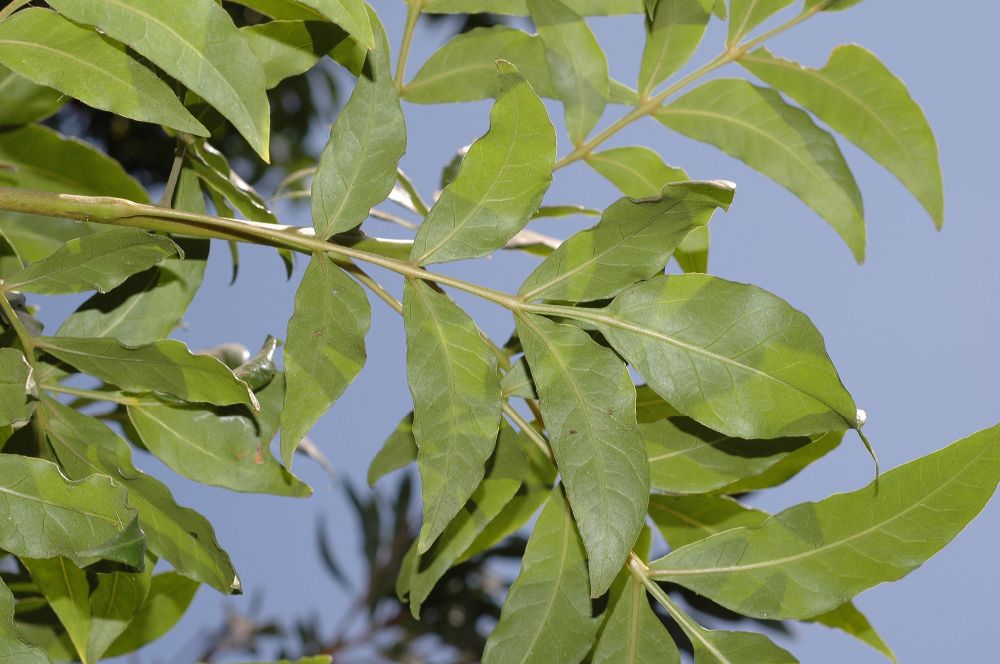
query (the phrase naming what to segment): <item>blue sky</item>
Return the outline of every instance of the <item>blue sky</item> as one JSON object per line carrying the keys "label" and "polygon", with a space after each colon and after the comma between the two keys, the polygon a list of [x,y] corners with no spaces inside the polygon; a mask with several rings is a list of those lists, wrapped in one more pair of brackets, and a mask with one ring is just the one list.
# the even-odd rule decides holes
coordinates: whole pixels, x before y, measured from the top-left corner
{"label": "blue sky", "polygon": [[[865,195],[869,250],[866,264],[858,267],[833,230],[802,203],[769,180],[711,148],[673,134],[650,119],[634,124],[607,145],[646,144],[696,178],[733,180],[738,186],[733,209],[714,220],[710,271],[726,278],[760,284],[807,313],[822,331],[846,385],[870,416],[866,431],[888,469],[1000,421],[996,332],[1000,325],[1000,213],[989,192],[996,191],[997,113],[995,30],[1000,21],[1000,5],[982,0],[951,3],[869,0],[847,11],[823,15],[768,43],[776,54],[818,67],[837,43],[860,43],[873,51],[904,81],[925,110],[938,139],[944,171],[946,219],[941,233],[893,177],[849,144],[842,145]],[[248,596],[226,599],[203,588],[179,627],[150,651],[150,661],[176,661],[195,633],[220,619],[226,606],[245,611],[256,593],[263,597],[263,615],[287,619],[317,612],[331,626],[346,607],[347,599],[321,570],[314,539],[316,519],[325,519],[347,570],[361,570],[354,517],[320,470],[300,458],[294,470],[315,487],[315,496],[304,501],[232,494],[177,478],[169,481],[181,501],[207,514],[240,571]],[[1000,509],[995,502],[947,549],[901,582],[867,591],[856,601],[904,662],[989,661],[995,652],[995,598],[1000,592],[996,567]],[[396,314],[375,300],[367,366],[352,388],[319,423],[312,435],[343,476],[362,482],[368,461],[410,405],[404,374],[402,325]],[[267,333],[283,336],[296,280],[286,284],[280,262],[269,250],[245,249],[238,284],[228,287],[228,256],[216,246],[204,286],[177,336],[196,348],[230,340],[257,347]],[[441,165],[487,129],[488,102],[436,107],[406,106],[410,143],[403,165],[427,197],[436,187]],[[754,504],[772,510],[858,488],[871,480],[872,466],[860,442],[850,434],[836,452],[779,490],[757,497]],[[802,625],[777,640],[806,663],[884,662],[875,651],[824,627]],[[639,16],[594,20],[593,24],[617,79],[633,83],[642,44]],[[609,184],[579,163],[560,172],[545,202],[605,207],[619,196]],[[447,268],[450,273],[509,290],[535,263],[530,257],[506,254]],[[460,297],[490,334],[506,339],[511,323],[503,311]],[[378,0],[373,4],[386,23],[392,44],[398,43],[405,11],[397,0]],[[443,31],[420,29],[412,51],[410,75],[445,38]],[[721,48],[725,30],[716,22],[693,63],[704,62]],[[566,219],[540,226],[540,230],[564,235],[591,223],[585,219]],[[171,474],[152,459],[140,457],[137,465],[161,477]],[[64,313],[64,307],[52,302],[44,316],[54,322]],[[305,214],[288,213],[283,222],[310,225]],[[398,294],[398,279],[377,275]],[[562,109],[550,103],[550,113],[558,122]],[[560,136],[560,155],[568,151],[564,134]],[[742,75],[735,65],[720,75]]]}

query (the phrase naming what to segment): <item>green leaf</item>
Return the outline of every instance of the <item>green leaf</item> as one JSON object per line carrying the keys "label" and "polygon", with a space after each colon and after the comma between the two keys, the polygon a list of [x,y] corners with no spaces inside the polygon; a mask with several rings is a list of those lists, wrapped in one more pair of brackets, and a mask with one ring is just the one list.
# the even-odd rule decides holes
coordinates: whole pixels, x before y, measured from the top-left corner
{"label": "green leaf", "polygon": [[654,88],[684,66],[693,55],[701,41],[711,16],[701,0],[657,0],[652,18],[646,22],[646,42],[642,57],[638,82],[640,97],[647,98]]}
{"label": "green leaf", "polygon": [[275,661],[261,662],[245,662],[241,664],[331,664],[332,660],[332,656],[328,655],[318,655],[292,660],[284,659]]}
{"label": "green leaf", "polygon": [[730,491],[729,487],[742,480],[761,476],[794,454],[798,453],[824,437],[836,438],[836,434],[821,434],[814,439],[806,437],[748,440],[731,437],[711,430],[686,417],[671,417],[652,423],[640,425],[640,431],[645,441],[650,465],[651,487],[665,491],[682,494]]}
{"label": "green leaf", "polygon": [[38,396],[32,369],[25,357],[20,351],[12,348],[0,348],[0,426],[6,426],[18,421],[29,420],[33,409],[33,397]]}
{"label": "green leaf", "polygon": [[206,583],[224,593],[239,592],[241,585],[227,553],[220,546],[210,523],[195,511],[178,505],[169,489],[158,480],[143,473],[132,465],[130,446],[96,419],[84,415],[51,399],[45,399],[44,404],[48,439],[63,469],[70,478],[81,479],[96,474],[107,475],[128,491],[129,501],[138,511],[150,551],[168,561],[178,572],[198,581]]}
{"label": "green leaf", "polygon": [[417,462],[421,474],[424,518],[418,542],[419,553],[425,553],[467,502],[483,478],[485,463],[494,451],[501,415],[501,394],[496,359],[486,346],[474,322],[462,309],[421,281],[407,280],[404,289],[404,320],[407,342],[407,374],[414,405],[413,433],[418,447]]}
{"label": "green leaf", "polygon": [[[507,0],[501,4],[491,0],[430,0],[424,8],[425,13],[475,13],[490,12],[508,15],[522,16],[528,14],[527,0]],[[568,7],[579,14],[588,16],[593,15],[601,16],[642,13],[642,0],[563,0]]]}
{"label": "green leaf", "polygon": [[598,639],[592,659],[593,664],[680,664],[680,654],[671,636],[651,608],[644,587],[626,571],[627,576],[621,592],[612,597],[607,610],[608,614]]}
{"label": "green leaf", "polygon": [[267,223],[276,223],[277,219],[261,195],[257,192],[232,169],[225,156],[207,141],[197,140],[188,145],[186,154],[188,158],[187,163],[203,182],[211,194],[216,194],[223,197],[247,219]]}
{"label": "green leaf", "polygon": [[657,153],[645,146],[626,146],[589,154],[586,158],[587,163],[613,184],[626,195],[635,198],[641,198],[659,195],[665,184],[689,180],[688,174],[683,169],[667,166]]}
{"label": "green leaf", "polygon": [[792,478],[805,468],[830,452],[840,444],[843,438],[843,432],[829,432],[816,436],[812,436],[812,442],[795,450],[784,456],[775,464],[759,475],[742,478],[718,491],[722,493],[735,494],[755,491],[780,485]]}
{"label": "green leaf", "polygon": [[0,111],[0,127],[20,126],[43,120],[56,112],[65,103],[66,97],[56,90],[36,84],[5,67],[0,66],[0,90],[5,102]]}
{"label": "green leaf", "polygon": [[636,282],[646,279],[662,271],[676,248],[693,229],[707,224],[717,208],[729,209],[735,189],[731,182],[713,182],[689,182],[666,185],[658,197],[638,200],[627,198],[621,199],[607,209],[598,224],[574,235],[560,245],[524,282],[518,292],[526,300],[548,299],[557,300],[595,300],[612,296]]}
{"label": "green leaf", "polygon": [[[675,549],[724,531],[740,527],[759,527],[771,516],[763,511],[747,507],[728,497],[716,496],[660,496],[651,496],[650,505],[650,514],[667,543]],[[829,612],[807,620],[842,630],[874,648],[895,662],[895,656],[866,618],[852,603],[848,602]]]}
{"label": "green leaf", "polygon": [[88,656],[88,642],[90,637],[91,615],[89,599],[90,589],[86,573],[65,558],[33,559],[21,557],[21,562],[29,572],[32,580],[43,595],[65,629],[81,661],[85,664],[96,661]]}
{"label": "green leaf", "polygon": [[822,337],[806,316],[779,298],[759,288],[698,274],[655,277],[622,293],[601,314],[587,318],[596,322],[608,340],[646,379],[652,388],[682,413],[721,433],[747,439],[807,435],[855,427],[856,408],[826,353]]}
{"label": "green leaf", "polygon": [[281,418],[281,460],[288,467],[299,443],[315,423],[340,396],[363,367],[366,357],[364,338],[370,326],[370,307],[364,291],[326,256],[317,254],[311,259],[296,293],[294,310],[289,322],[284,357],[286,388]]}
{"label": "green leaf", "polygon": [[182,342],[168,339],[130,348],[111,338],[39,337],[36,344],[48,353],[82,371],[128,391],[137,392],[163,392],[187,401],[223,405],[244,404],[256,409],[258,404],[248,386],[233,375],[232,371],[216,358],[205,355],[193,355]]}
{"label": "green leaf", "polygon": [[280,20],[239,28],[263,68],[266,88],[272,89],[285,79],[302,74],[309,70],[326,54],[340,44],[350,39],[346,32],[334,24],[313,20]]}
{"label": "green leaf", "polygon": [[378,39],[377,47],[369,52],[369,71],[359,77],[350,98],[338,116],[322,154],[312,184],[312,216],[317,235],[323,238],[355,228],[367,218],[371,207],[385,200],[395,184],[398,164],[406,149],[406,125],[391,73],[388,42],[377,16],[372,16]]}
{"label": "green leaf", "polygon": [[96,475],[74,482],[68,481],[55,464],[41,459],[4,454],[0,466],[0,519],[20,524],[16,530],[4,529],[0,532],[0,548],[21,557],[40,558],[66,557],[81,567],[100,560],[110,560],[138,568],[143,566],[144,541],[135,510],[126,502],[126,490],[107,477]]}
{"label": "green leaf", "polygon": [[770,518],[761,527],[730,530],[675,551],[649,565],[657,578],[676,582],[722,605],[749,616],[774,619],[815,617],[838,607],[867,588],[905,576],[948,543],[978,513],[993,494],[1000,479],[1000,425],[978,433],[882,475],[877,483],[851,493],[834,495],[820,502],[796,505]]}
{"label": "green leaf", "polygon": [[859,262],[864,259],[865,235],[861,196],[853,176],[836,142],[830,134],[817,126],[806,113],[784,102],[778,93],[770,89],[757,87],[738,79],[718,79],[700,86],[658,112],[655,117],[668,127],[697,140],[710,143],[769,177],[793,193],[828,221],[846,242]]}
{"label": "green leaf", "polygon": [[150,3],[143,0],[108,0],[98,3],[87,0],[53,0],[49,4],[72,21],[95,26],[110,37],[124,43],[159,67],[209,103],[233,124],[262,158],[267,162],[270,118],[263,68],[225,10],[213,0],[190,0],[184,3]]}
{"label": "green leaf", "polygon": [[46,294],[63,294],[94,290],[104,293],[124,282],[131,275],[144,271],[170,257],[181,254],[180,248],[169,238],[130,228],[116,228],[105,232],[69,241],[47,258],[31,264],[5,281],[4,289]]}
{"label": "green leaf", "polygon": [[567,130],[572,141],[576,145],[581,144],[603,114],[609,95],[608,64],[604,53],[589,27],[582,17],[559,0],[526,0],[532,20],[543,43],[549,71],[558,97],[564,104]]}
{"label": "green leaf", "polygon": [[534,384],[526,359],[522,357],[513,364],[510,370],[505,373],[501,381],[502,393],[504,397],[516,396],[528,399],[537,399],[537,395],[535,391]]}
{"label": "green leaf", "polygon": [[727,44],[735,45],[746,35],[777,12],[794,2],[794,0],[731,0]]}
{"label": "green leaf", "polygon": [[0,579],[0,659],[21,664],[49,664],[50,660],[42,650],[28,643],[18,632],[13,622],[14,608],[14,598],[7,586]]}
{"label": "green leaf", "polygon": [[482,660],[484,664],[515,662],[550,664],[575,663],[581,661],[593,643],[599,623],[592,618],[584,548],[568,505],[563,497],[561,488],[556,486],[535,526],[525,552],[520,572],[507,595],[498,624],[487,640]]}
{"label": "green leaf", "polygon": [[409,601],[411,610],[415,618],[419,619],[420,608],[437,583],[511,500],[521,485],[521,481],[528,470],[528,460],[518,439],[520,435],[506,425],[501,427],[490,469],[465,506],[446,527],[432,547],[424,555],[415,555],[409,583]]}
{"label": "green leaf", "polygon": [[904,84],[871,52],[857,45],[842,45],[833,50],[826,65],[819,69],[804,67],[795,62],[772,56],[765,48],[739,58],[739,62],[754,75],[794,99],[835,130],[854,143],[898,177],[927,210],[938,229],[943,224],[944,202],[937,144],[923,111],[910,95]]}
{"label": "green leaf", "polygon": [[368,468],[367,479],[369,486],[373,487],[379,479],[392,472],[408,465],[417,459],[417,449],[416,442],[413,436],[413,414],[409,413],[399,424],[386,440],[382,447],[376,454]]}
{"label": "green leaf", "polygon": [[146,397],[128,406],[129,417],[148,449],[175,472],[202,483],[238,491],[307,498],[312,493],[311,489],[296,478],[272,456],[266,444],[258,437],[255,421],[241,412],[218,411],[189,404],[174,403],[155,397]]}
{"label": "green leaf", "polygon": [[[822,11],[838,11],[846,9],[860,3],[863,0],[834,0],[824,7],[823,7]],[[803,11],[809,10],[828,0],[805,0]]]}
{"label": "green leaf", "polygon": [[87,660],[91,662],[99,661],[116,639],[124,633],[145,602],[151,583],[152,564],[148,562],[146,571],[142,573],[114,572],[107,574],[97,574],[96,586],[91,593],[89,598],[90,620],[89,639],[87,647]]}
{"label": "green leaf", "polygon": [[625,364],[608,349],[600,346],[581,330],[573,326],[553,323],[546,319],[526,314],[518,317],[517,330],[532,372],[553,451],[577,524],[588,554],[591,596],[598,597],[608,589],[622,567],[643,523],[649,494],[648,463],[635,419],[635,390]]}
{"label": "green leaf", "polygon": [[377,47],[377,36],[380,31],[380,26],[371,25],[370,15],[364,0],[296,0],[301,4],[313,9],[350,34],[369,50]]}
{"label": "green leaf", "polygon": [[320,13],[301,4],[296,0],[231,0],[237,4],[250,8],[262,15],[277,20],[304,20],[319,21],[325,19]]}
{"label": "green leaf", "polygon": [[417,233],[411,253],[413,262],[423,265],[486,255],[501,247],[526,225],[537,208],[552,179],[551,169],[555,159],[555,134],[543,104],[510,63],[497,62],[501,91],[491,111],[489,131],[472,144],[455,179],[444,189]]}
{"label": "green leaf", "polygon": [[[18,12],[0,24],[0,62],[36,83],[56,89],[93,107],[137,120],[165,125],[174,129],[197,135],[208,135],[208,129],[188,112],[167,83],[159,78],[152,70],[129,55],[124,47],[92,29],[78,25],[47,9],[29,8]],[[55,0],[51,5],[56,6],[61,0]]]}
{"label": "green leaf", "polygon": [[115,640],[106,653],[108,657],[115,657],[135,651],[144,645],[158,639],[172,628],[185,613],[200,584],[175,572],[167,572],[153,576],[144,602],[124,633]]}

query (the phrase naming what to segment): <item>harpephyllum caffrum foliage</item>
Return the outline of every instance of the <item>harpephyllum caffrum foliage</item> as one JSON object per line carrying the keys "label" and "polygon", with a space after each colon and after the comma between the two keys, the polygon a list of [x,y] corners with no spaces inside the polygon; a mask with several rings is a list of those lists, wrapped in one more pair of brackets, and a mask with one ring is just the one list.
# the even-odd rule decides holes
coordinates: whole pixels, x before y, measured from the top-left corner
{"label": "harpephyllum caffrum foliage", "polygon": [[[240,578],[209,522],[132,464],[134,446],[186,477],[235,491],[306,497],[312,490],[291,473],[291,462],[308,432],[365,366],[370,294],[402,315],[413,410],[372,461],[369,482],[414,462],[419,470],[423,520],[410,532],[408,479],[399,490],[397,519],[386,541],[375,501],[350,494],[366,519],[374,579],[367,605],[397,596],[409,607],[374,625],[420,635],[420,614],[466,659],[488,662],[680,662],[679,648],[691,649],[696,663],[798,661],[761,633],[706,630],[676,600],[678,587],[743,617],[821,622],[894,656],[851,599],[867,588],[903,577],[947,544],[985,506],[1000,480],[1000,428],[987,429],[886,473],[865,488],[769,515],[739,503],[740,495],[781,484],[855,434],[865,422],[809,319],[772,292],[708,275],[709,222],[734,201],[734,184],[694,180],[643,145],[605,149],[604,141],[640,119],[710,144],[772,178],[831,224],[860,263],[866,250],[862,197],[833,133],[858,146],[902,181],[938,226],[944,217],[936,142],[918,104],[876,56],[859,45],[839,46],[819,69],[768,51],[768,39],[828,11],[847,10],[859,0],[423,0],[410,0],[402,42],[391,49],[376,11],[362,0],[46,0],[17,0],[0,9],[0,490],[0,548],[6,562],[0,592],[0,658],[15,662],[96,661],[141,649],[175,625],[200,584],[224,594],[241,592]],[[253,358],[236,352],[194,353],[170,336],[200,286],[211,240],[264,245],[307,257],[277,369],[274,338]],[[404,105],[452,103],[492,98],[488,131],[447,165],[432,204],[397,167],[407,147]],[[277,90],[325,71],[331,60],[357,78],[316,164],[302,154],[270,149]],[[115,126],[155,128],[167,176],[159,203],[109,153],[51,128],[81,103]],[[588,15],[642,14],[646,43],[635,80],[613,81]],[[507,250],[538,255],[537,269],[505,293],[439,273],[437,265]],[[601,211],[541,203],[562,167],[582,160],[624,194]],[[482,12],[530,19],[490,19],[453,37],[408,78],[408,50],[421,15]],[[274,196],[309,198],[314,228],[283,226],[262,196],[229,166],[256,153],[248,173],[286,173]],[[466,584],[485,555],[521,556],[520,571],[499,606]],[[450,295],[461,291],[510,310],[512,337],[489,339]],[[95,292],[54,331],[44,330],[32,314],[32,296]],[[533,218],[593,214],[595,224],[560,241],[529,229]],[[711,21],[726,21],[728,35],[719,55],[681,76]],[[447,634],[449,601],[495,622],[488,634]],[[414,231],[410,240],[386,240],[366,233],[369,218],[394,220]],[[560,156],[545,97],[561,102],[570,150]],[[368,275],[367,266],[383,267],[403,279],[401,302]],[[303,638],[311,663],[344,646]],[[368,643],[368,656],[401,657],[408,645]],[[384,210],[388,202],[402,207],[415,224]],[[670,552],[650,561],[659,536]],[[510,537],[531,530],[523,550]]]}

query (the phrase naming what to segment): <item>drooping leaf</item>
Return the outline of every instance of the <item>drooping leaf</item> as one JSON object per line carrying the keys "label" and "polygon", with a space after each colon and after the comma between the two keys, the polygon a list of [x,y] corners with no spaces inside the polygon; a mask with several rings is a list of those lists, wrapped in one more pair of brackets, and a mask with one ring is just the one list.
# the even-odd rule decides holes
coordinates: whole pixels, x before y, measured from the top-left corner
{"label": "drooping leaf", "polygon": [[697,140],[709,143],[766,175],[796,195],[829,222],[848,245],[859,262],[864,259],[865,235],[861,196],[853,176],[836,142],[830,134],[817,126],[806,113],[788,104],[774,90],[757,87],[738,79],[718,79],[702,85],[657,112],[656,118],[670,128]]}
{"label": "drooping leaf", "polygon": [[[508,0],[501,5],[492,0],[430,0],[423,10],[428,13],[470,13],[493,12],[508,15],[522,16],[528,14],[527,0]],[[608,15],[637,14],[642,12],[642,0],[562,0],[565,4],[579,14],[588,16],[593,15],[604,16]]]}
{"label": "drooping leaf", "polygon": [[187,401],[223,405],[244,404],[256,409],[258,404],[248,386],[240,380],[218,359],[205,355],[193,355],[181,341],[168,339],[130,348],[111,338],[40,337],[36,341],[40,348],[77,369],[128,391],[139,392],[162,392]]}
{"label": "drooping leaf", "polygon": [[730,0],[730,16],[729,20],[727,44],[734,45],[755,28],[783,8],[791,4],[795,0]]}
{"label": "drooping leaf", "polygon": [[877,483],[854,492],[835,495],[817,503],[802,503],[773,516],[759,527],[730,530],[672,552],[649,566],[657,578],[673,581],[745,615],[775,619],[813,617],[835,609],[860,592],[879,583],[897,580],[916,568],[955,537],[989,500],[1000,480],[1000,427],[993,427],[956,442],[943,449],[883,474]]}
{"label": "drooping leaf", "polygon": [[581,144],[602,115],[609,98],[609,80],[607,59],[591,30],[583,18],[560,0],[526,0],[530,15],[544,46],[546,60],[553,84],[559,99],[563,102],[568,133],[574,144]]}
{"label": "drooping leaf", "polygon": [[508,62],[498,62],[501,89],[490,115],[490,130],[470,146],[457,176],[443,191],[416,235],[410,258],[421,265],[486,255],[499,248],[525,226],[539,205],[552,179],[551,171],[555,158],[555,135],[544,106],[525,80]]}
{"label": "drooping leaf", "polygon": [[370,325],[370,307],[364,291],[326,256],[316,255],[310,261],[295,296],[295,308],[289,321],[284,357],[286,384],[284,404],[281,414],[281,461],[288,467],[299,443],[313,425],[340,396],[360,371],[366,359],[364,338]]}
{"label": "drooping leaf", "polygon": [[627,577],[620,592],[613,595],[608,607],[608,615],[601,630],[592,659],[593,664],[680,664],[680,654],[674,641],[660,620],[651,609],[645,588],[626,571]]}
{"label": "drooping leaf", "polygon": [[377,47],[369,52],[369,70],[360,76],[348,102],[338,116],[322,154],[312,182],[312,216],[317,235],[324,238],[355,228],[368,217],[370,208],[386,199],[396,182],[398,162],[406,150],[406,125],[391,73],[388,40],[377,18],[373,14],[373,26],[377,35]]}
{"label": "drooping leaf", "polygon": [[417,461],[421,476],[424,516],[418,543],[418,552],[425,553],[467,502],[483,478],[485,463],[493,452],[501,418],[501,391],[495,356],[487,349],[474,322],[462,309],[421,281],[407,280],[404,289],[404,320],[407,342],[407,374],[414,405],[413,433],[418,448]]}
{"label": "drooping leaf", "polygon": [[[277,223],[277,217],[269,208],[263,197],[257,192],[232,169],[226,157],[207,141],[198,140],[189,144],[186,153],[187,163],[203,182],[215,201],[221,196],[234,208],[247,219],[267,223]],[[232,216],[228,211],[218,210],[221,215]]]}
{"label": "drooping leaf", "polygon": [[41,649],[28,643],[18,632],[13,621],[15,605],[14,598],[7,586],[0,579],[0,659],[21,664],[49,664],[50,660]]}
{"label": "drooping leaf", "polygon": [[839,133],[850,140],[897,176],[921,203],[939,229],[943,222],[944,207],[941,175],[937,145],[927,119],[902,82],[869,51],[858,45],[842,45],[833,50],[826,65],[819,69],[804,67],[795,62],[775,57],[763,48],[741,58],[739,62],[757,77],[794,99]]}
{"label": "drooping leaf", "polygon": [[579,662],[589,651],[599,625],[592,617],[585,552],[571,512],[559,486],[552,491],[545,508],[536,523],[525,552],[520,572],[510,589],[497,626],[488,638],[483,655],[483,664],[497,664],[515,661],[524,663],[569,664]]}
{"label": "drooping leaf", "polygon": [[115,657],[137,650],[144,645],[156,640],[172,628],[185,613],[199,586],[197,582],[171,571],[153,576],[144,602],[124,633],[115,640],[106,653],[108,657]]}
{"label": "drooping leaf", "polygon": [[79,566],[85,566],[100,560],[110,560],[138,568],[143,566],[144,541],[135,510],[126,502],[126,490],[109,478],[96,475],[74,482],[68,481],[53,462],[5,453],[0,469],[0,520],[18,523],[18,528],[0,530],[0,548],[21,557],[40,558],[66,557]]}
{"label": "drooping leaf", "polygon": [[166,82],[162,80],[149,68],[128,54],[124,47],[96,31],[67,20],[55,12],[39,8],[29,8],[18,12],[0,24],[0,62],[36,83],[56,89],[93,107],[137,120],[159,124],[196,135],[208,135],[208,130],[188,112]]}
{"label": "drooping leaf", "polygon": [[826,353],[821,335],[804,314],[763,289],[699,274],[655,277],[622,293],[601,314],[591,317],[614,347],[645,377],[650,386],[680,412],[717,431],[742,439],[807,435],[854,428],[857,410]]}
{"label": "drooping leaf", "polygon": [[89,599],[90,589],[86,573],[64,557],[57,557],[45,559],[22,558],[21,562],[29,572],[34,583],[43,595],[65,629],[79,657],[84,664],[94,661],[89,658],[87,646],[90,637],[91,615]]}
{"label": "drooping leaf", "polygon": [[[762,510],[747,507],[732,499],[720,496],[678,496],[658,495],[650,498],[650,514],[667,543],[674,549],[678,548],[724,531],[740,527],[759,527],[771,516]],[[811,622],[818,622],[851,635],[886,655],[890,660],[895,661],[895,656],[866,618],[850,601],[829,612],[807,620]]]}
{"label": "drooping leaf", "polygon": [[268,160],[269,127],[270,113],[266,95],[263,68],[225,10],[213,0],[190,0],[182,4],[167,2],[150,3],[143,0],[119,0],[97,3],[87,0],[53,0],[49,4],[69,19],[99,28],[103,33],[129,46],[205,100],[230,121],[264,160]]}
{"label": "drooping leaf", "polygon": [[312,493],[310,488],[295,477],[272,456],[268,447],[258,436],[254,420],[242,412],[217,411],[197,405],[177,403],[150,396],[128,406],[129,418],[149,450],[174,471],[196,481],[237,491],[306,498]]}
{"label": "drooping leaf", "polygon": [[438,582],[448,570],[463,554],[492,520],[496,518],[517,492],[528,469],[528,459],[520,446],[519,435],[508,426],[502,426],[489,471],[471,496],[468,503],[447,526],[433,546],[424,554],[415,557],[409,580],[409,601],[411,610],[415,618],[419,619],[420,608]]}
{"label": "drooping leaf", "polygon": [[10,127],[19,126],[42,120],[52,115],[62,106],[67,98],[58,91],[48,87],[38,85],[0,64],[0,86],[5,102],[0,109],[0,127]]}
{"label": "drooping leaf", "polygon": [[263,67],[266,87],[271,90],[284,79],[304,73],[314,66],[322,57],[338,45],[350,39],[345,31],[333,24],[315,20],[279,20],[244,27],[240,30]]}
{"label": "drooping leaf", "polygon": [[608,589],[620,570],[642,526],[649,494],[648,463],[635,419],[635,390],[625,365],[609,349],[601,347],[578,328],[523,314],[517,321],[517,330],[532,372],[551,445],[588,557],[591,595],[597,598]]}
{"label": "drooping leaf", "polygon": [[623,198],[608,208],[598,224],[569,238],[532,272],[519,289],[519,294],[527,300],[545,299],[566,300],[594,300],[612,296],[636,282],[646,279],[662,271],[675,249],[694,228],[706,225],[717,208],[727,209],[735,191],[730,182],[689,182],[665,185],[658,197],[639,200]]}
{"label": "drooping leaf", "polygon": [[413,436],[413,414],[409,413],[396,427],[376,454],[368,468],[367,479],[369,486],[373,487],[376,482],[389,473],[404,467],[408,465],[417,459],[417,449],[416,442]]}
{"label": "drooping leaf", "polygon": [[650,148],[643,146],[626,146],[592,153],[586,157],[586,162],[626,195],[635,198],[641,198],[658,195],[666,184],[682,181],[689,179],[687,173],[682,169],[669,166]]}
{"label": "drooping leaf", "polygon": [[694,53],[701,41],[710,18],[702,0],[657,0],[652,18],[646,22],[647,33],[645,47],[643,51],[638,82],[640,97],[648,97],[654,88],[684,66]]}
{"label": "drooping leaf", "polygon": [[130,503],[138,510],[150,551],[170,562],[179,573],[212,586],[223,593],[240,592],[241,585],[227,553],[220,546],[210,523],[195,511],[178,505],[168,488],[157,480],[134,468],[128,444],[95,419],[84,415],[53,400],[44,401],[48,439],[61,465],[70,478],[80,479],[96,474],[108,475],[127,490]]}
{"label": "drooping leaf", "polygon": [[378,41],[379,26],[372,25],[370,21],[371,16],[363,0],[296,0],[301,4],[311,8],[324,16],[333,23],[339,26],[354,37],[366,48],[373,49],[377,47]]}
{"label": "drooping leaf", "polygon": [[5,426],[17,421],[26,420],[30,418],[33,406],[33,398],[38,395],[32,369],[25,357],[19,350],[11,348],[0,348],[0,426]]}
{"label": "drooping leaf", "polygon": [[167,237],[129,228],[117,228],[97,234],[71,240],[45,259],[31,264],[5,281],[5,289],[45,294],[63,294],[94,290],[104,294],[122,283],[131,275],[144,271],[168,258],[181,254],[180,248]]}

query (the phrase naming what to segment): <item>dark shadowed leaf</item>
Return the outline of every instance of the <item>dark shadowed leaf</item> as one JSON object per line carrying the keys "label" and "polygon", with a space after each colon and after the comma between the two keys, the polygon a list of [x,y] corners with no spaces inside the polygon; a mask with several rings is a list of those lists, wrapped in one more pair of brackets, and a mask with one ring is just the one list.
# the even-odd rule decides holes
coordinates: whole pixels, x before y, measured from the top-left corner
{"label": "dark shadowed leaf", "polygon": [[56,90],[48,87],[38,85],[0,64],[0,86],[5,102],[0,111],[0,127],[8,127],[24,125],[44,119],[55,113],[66,101],[66,97]]}
{"label": "dark shadowed leaf", "polygon": [[15,605],[13,596],[5,584],[0,580],[0,658],[19,664],[49,664],[50,660],[42,650],[26,642],[16,629],[13,620]]}
{"label": "dark shadowed leaf", "polygon": [[86,573],[66,558],[31,559],[22,557],[21,561],[31,575],[31,579],[45,598],[65,629],[81,661],[88,663],[95,660],[88,658],[88,642],[90,637],[91,615],[89,598],[90,588]]}
{"label": "dark shadowed leaf", "polygon": [[24,355],[18,350],[10,348],[0,348],[0,426],[10,425],[14,422],[29,419],[33,408],[33,400],[38,395],[32,368],[28,363]]}

